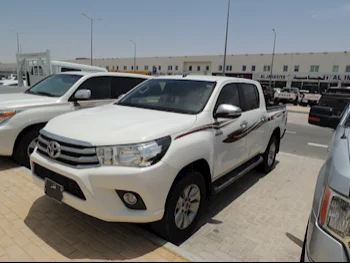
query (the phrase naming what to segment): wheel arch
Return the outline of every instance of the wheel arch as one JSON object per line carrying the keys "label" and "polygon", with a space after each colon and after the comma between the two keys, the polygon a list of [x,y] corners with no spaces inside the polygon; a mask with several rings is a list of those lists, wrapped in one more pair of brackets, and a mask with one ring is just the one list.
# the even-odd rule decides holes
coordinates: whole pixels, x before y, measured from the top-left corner
{"label": "wheel arch", "polygon": [[48,122],[42,122],[44,123],[39,123],[30,125],[23,129],[19,134],[16,139],[13,150],[13,153],[14,155],[20,142],[25,135],[26,134],[30,131],[37,129],[41,129],[44,128],[47,123]]}

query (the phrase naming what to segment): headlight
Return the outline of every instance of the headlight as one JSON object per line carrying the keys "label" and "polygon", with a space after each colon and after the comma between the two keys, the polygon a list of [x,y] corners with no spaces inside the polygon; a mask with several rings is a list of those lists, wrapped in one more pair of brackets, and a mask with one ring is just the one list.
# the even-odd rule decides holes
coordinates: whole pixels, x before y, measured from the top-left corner
{"label": "headlight", "polygon": [[120,166],[143,167],[147,167],[152,165],[160,161],[167,151],[170,145],[171,141],[171,137],[170,136],[153,141],[139,144],[126,145],[122,146],[115,146],[97,147],[97,155],[101,165],[110,166]]}
{"label": "headlight", "polygon": [[332,234],[337,237],[345,243],[348,248],[350,243],[350,202],[345,198],[337,194],[331,190],[327,187],[325,190],[324,196],[321,205],[321,211],[319,220],[322,227]]}
{"label": "headlight", "polygon": [[16,111],[0,111],[0,124],[4,122],[12,117],[16,114]]}

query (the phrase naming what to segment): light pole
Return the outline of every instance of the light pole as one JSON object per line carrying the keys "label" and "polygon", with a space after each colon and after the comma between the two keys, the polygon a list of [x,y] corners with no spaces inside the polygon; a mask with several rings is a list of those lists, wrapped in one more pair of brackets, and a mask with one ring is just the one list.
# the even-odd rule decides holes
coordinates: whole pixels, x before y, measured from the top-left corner
{"label": "light pole", "polygon": [[13,30],[9,29],[9,31],[15,34],[16,34],[17,38],[17,54],[20,54],[20,50],[19,39],[19,34],[21,34]]}
{"label": "light pole", "polygon": [[273,47],[272,60],[271,66],[270,79],[270,83],[269,85],[271,90],[272,86],[272,76],[273,72],[274,58],[275,54],[276,38],[276,33],[275,29],[272,29],[274,33],[274,43]]}
{"label": "light pole", "polygon": [[137,46],[136,42],[135,42],[131,40],[129,41],[134,44],[134,73],[136,70],[136,52]]}
{"label": "light pole", "polygon": [[95,19],[90,17],[84,13],[82,13],[82,15],[89,19],[91,22],[91,65],[93,65],[93,24],[94,20],[96,20],[100,21],[103,19],[97,18],[99,19]]}
{"label": "light pole", "polygon": [[225,44],[224,58],[223,69],[223,75],[225,75],[226,65],[227,48],[228,34],[229,23],[230,9],[230,4],[231,0],[228,1],[227,19],[226,31]]}

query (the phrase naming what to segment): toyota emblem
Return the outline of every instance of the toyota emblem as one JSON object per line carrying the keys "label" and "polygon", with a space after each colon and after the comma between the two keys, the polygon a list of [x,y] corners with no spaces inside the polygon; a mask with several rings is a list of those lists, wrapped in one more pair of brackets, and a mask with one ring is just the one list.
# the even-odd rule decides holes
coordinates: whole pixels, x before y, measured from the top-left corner
{"label": "toyota emblem", "polygon": [[54,159],[60,158],[59,157],[61,153],[61,147],[59,143],[57,142],[50,142],[47,147],[47,152],[50,157]]}

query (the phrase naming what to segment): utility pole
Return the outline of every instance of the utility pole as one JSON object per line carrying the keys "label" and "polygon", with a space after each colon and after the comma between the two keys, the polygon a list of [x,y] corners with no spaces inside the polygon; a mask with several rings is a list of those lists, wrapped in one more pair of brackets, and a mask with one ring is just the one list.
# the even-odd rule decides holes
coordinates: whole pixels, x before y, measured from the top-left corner
{"label": "utility pole", "polygon": [[99,18],[95,19],[90,17],[84,13],[82,13],[82,15],[88,18],[91,22],[91,56],[90,61],[91,59],[91,65],[93,65],[93,22],[96,20],[100,21],[103,20]]}
{"label": "utility pole", "polygon": [[227,48],[228,34],[229,23],[230,9],[230,4],[231,0],[228,1],[227,19],[226,29],[225,46],[224,56],[223,71],[223,75],[225,75],[226,67]]}
{"label": "utility pole", "polygon": [[274,58],[275,54],[276,38],[276,33],[275,29],[272,29],[274,33],[274,43],[273,47],[272,60],[271,66],[270,79],[270,83],[269,85],[271,90],[272,86],[272,76],[273,72]]}
{"label": "utility pole", "polygon": [[16,34],[17,38],[17,54],[20,54],[20,50],[19,37],[20,33],[13,30],[9,29],[9,31],[15,34]]}
{"label": "utility pole", "polygon": [[136,72],[136,52],[137,46],[136,42],[135,42],[131,40],[129,41],[134,44],[134,65],[133,69],[134,67],[134,72]]}

